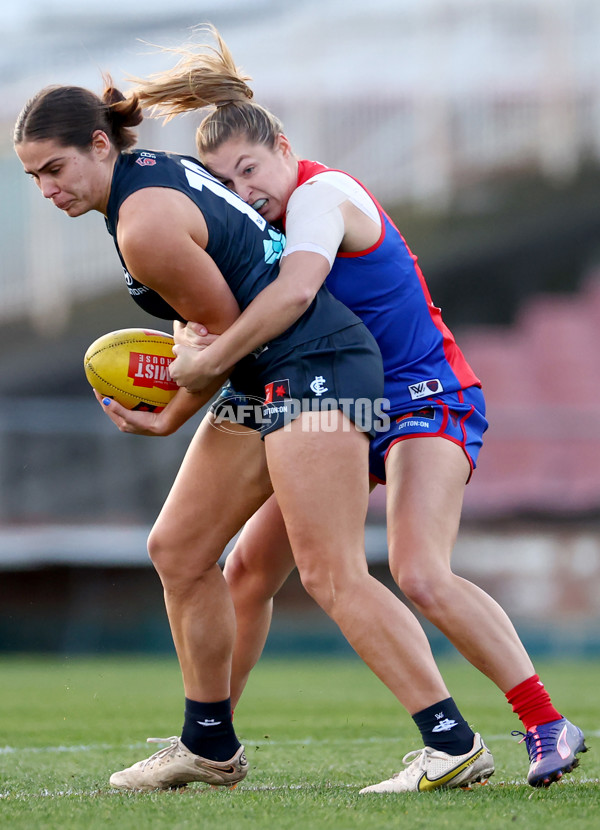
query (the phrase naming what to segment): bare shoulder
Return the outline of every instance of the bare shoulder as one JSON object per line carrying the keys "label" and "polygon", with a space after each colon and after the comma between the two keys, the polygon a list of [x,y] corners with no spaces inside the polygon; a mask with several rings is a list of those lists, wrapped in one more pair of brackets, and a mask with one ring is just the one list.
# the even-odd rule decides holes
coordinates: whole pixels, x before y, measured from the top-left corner
{"label": "bare shoulder", "polygon": [[117,229],[117,241],[129,273],[142,284],[155,291],[175,309],[183,319],[202,321],[212,332],[221,333],[239,316],[239,307],[227,283],[214,261],[207,253],[208,230],[201,210],[188,196],[174,189],[149,187],[136,191],[125,200],[120,208]]}
{"label": "bare shoulder", "polygon": [[176,246],[181,239],[192,237],[199,246],[205,247],[208,235],[205,221],[201,211],[184,193],[170,188],[152,187],[136,191],[125,200],[120,208],[117,232],[119,245],[124,253],[136,254],[140,249],[146,251],[158,244],[169,247]]}

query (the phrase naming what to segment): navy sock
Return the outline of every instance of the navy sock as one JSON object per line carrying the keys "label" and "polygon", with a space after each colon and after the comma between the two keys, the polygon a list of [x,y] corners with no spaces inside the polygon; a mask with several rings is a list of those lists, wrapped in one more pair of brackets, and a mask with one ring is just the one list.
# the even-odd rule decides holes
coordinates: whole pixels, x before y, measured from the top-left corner
{"label": "navy sock", "polygon": [[463,755],[473,748],[474,733],[462,716],[451,696],[413,715],[413,719],[421,733],[424,745],[447,753],[451,755]]}
{"label": "navy sock", "polygon": [[181,740],[190,752],[212,760],[223,761],[229,760],[241,745],[233,729],[230,698],[217,702],[205,703],[191,700],[185,698],[185,712]]}

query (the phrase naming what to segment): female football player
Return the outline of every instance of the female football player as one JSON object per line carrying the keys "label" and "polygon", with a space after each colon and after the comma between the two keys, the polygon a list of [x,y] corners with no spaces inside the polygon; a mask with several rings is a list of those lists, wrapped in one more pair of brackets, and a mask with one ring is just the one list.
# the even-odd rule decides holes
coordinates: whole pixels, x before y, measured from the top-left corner
{"label": "female football player", "polygon": [[[233,366],[248,352],[295,321],[310,281],[310,296],[326,277],[328,288],[364,321],[376,338],[383,357],[391,429],[376,436],[370,447],[370,471],[373,481],[387,482],[387,516],[390,568],[399,587],[424,616],[437,626],[469,661],[498,685],[524,724],[531,765],[527,780],[534,786],[546,786],[577,765],[576,755],[586,749],[582,732],[555,709],[506,613],[489,595],[451,570],[451,554],[458,531],[464,488],[473,471],[487,422],[481,386],[434,306],[419,268],[401,235],[372,196],[351,176],[296,157],[277,117],[252,101],[252,91],[216,30],[217,46],[209,51],[179,49],[180,61],[173,70],[154,76],[136,88],[141,100],[166,117],[207,105],[215,105],[197,129],[198,155],[211,171],[269,221],[283,224],[287,238],[280,278],[264,290],[225,333],[200,351],[182,353],[178,368],[181,380],[191,389],[199,388]],[[294,565],[276,498],[272,497],[246,526],[225,568],[236,608],[238,631],[232,682],[232,697],[238,699],[249,671],[261,653],[270,622],[271,599]],[[406,787],[410,769],[367,790],[396,791]],[[296,274],[284,279],[286,260],[303,255],[303,268]],[[421,754],[412,762],[415,770],[423,765]]]}

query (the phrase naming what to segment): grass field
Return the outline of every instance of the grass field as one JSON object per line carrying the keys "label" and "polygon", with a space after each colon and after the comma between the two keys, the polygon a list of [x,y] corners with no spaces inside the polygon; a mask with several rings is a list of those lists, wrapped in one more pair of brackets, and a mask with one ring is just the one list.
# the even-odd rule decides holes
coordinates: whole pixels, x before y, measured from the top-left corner
{"label": "grass field", "polygon": [[496,759],[496,773],[488,785],[467,791],[453,790],[422,794],[360,796],[357,790],[400,769],[403,754],[420,746],[415,726],[389,693],[357,659],[265,660],[258,666],[236,715],[236,728],[245,745],[252,772],[233,792],[192,784],[185,790],[126,795],[108,788],[109,773],[151,754],[157,747],[145,743],[146,737],[179,734],[182,720],[182,695],[178,667],[172,659],[0,658],[0,826],[14,830],[128,828],[273,828],[277,830],[341,830],[389,828],[454,828],[552,830],[556,828],[599,828],[600,822],[600,739],[600,665],[591,662],[545,663],[538,667],[557,705],[586,731],[592,751],[582,756],[581,768],[547,790],[534,790],[526,785],[527,752],[509,732],[520,725],[494,685],[460,660],[442,663],[444,675],[463,712],[486,739]]}

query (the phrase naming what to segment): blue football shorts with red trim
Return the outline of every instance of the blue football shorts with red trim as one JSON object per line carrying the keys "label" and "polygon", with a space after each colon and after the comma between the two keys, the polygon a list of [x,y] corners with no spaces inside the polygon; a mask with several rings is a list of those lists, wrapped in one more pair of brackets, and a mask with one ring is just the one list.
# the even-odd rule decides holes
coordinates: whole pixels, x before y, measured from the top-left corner
{"label": "blue football shorts with red trim", "polygon": [[483,435],[488,426],[485,416],[485,400],[482,390],[475,385],[466,389],[434,396],[420,400],[417,407],[414,402],[407,403],[405,411],[395,411],[389,414],[390,422],[388,431],[379,432],[371,442],[369,464],[371,479],[378,483],[386,483],[385,463],[391,447],[398,442],[416,437],[437,436],[452,441],[463,449],[471,467],[471,473],[475,469],[479,451],[483,442]]}

